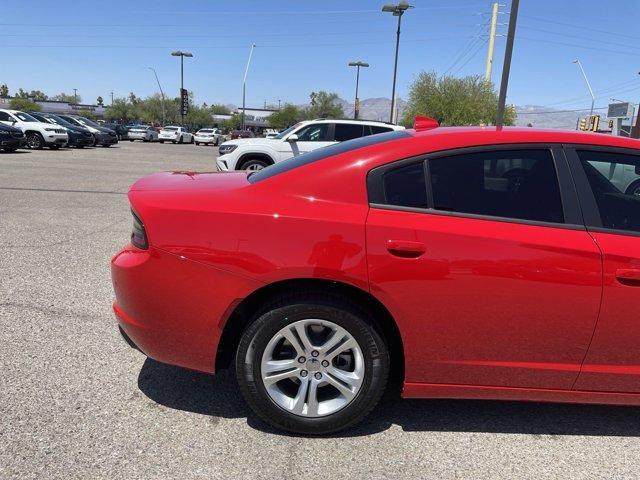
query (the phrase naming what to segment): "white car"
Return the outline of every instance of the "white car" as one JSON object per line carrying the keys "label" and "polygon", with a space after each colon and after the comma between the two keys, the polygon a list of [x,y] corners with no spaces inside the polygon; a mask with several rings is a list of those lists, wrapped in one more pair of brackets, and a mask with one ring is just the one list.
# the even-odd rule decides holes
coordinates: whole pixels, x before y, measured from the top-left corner
{"label": "white car", "polygon": [[348,120],[318,119],[301,122],[281,132],[273,138],[252,138],[231,140],[223,143],[219,148],[219,155],[216,161],[219,171],[236,170],[259,170],[273,164],[304,153],[336,143],[365,136],[405,129],[401,126],[373,121]]}
{"label": "white car", "polygon": [[135,140],[141,140],[144,142],[150,142],[157,140],[159,136],[157,130],[153,126],[145,125],[138,125],[130,128],[127,134],[127,137],[131,143]]}
{"label": "white car", "polygon": [[223,142],[224,142],[225,138],[220,129],[214,128],[204,128],[197,131],[194,138],[196,146],[202,144],[200,143],[207,145],[212,144],[216,146]]}
{"label": "white car", "polygon": [[40,149],[46,146],[52,149],[57,149],[67,144],[69,139],[66,127],[41,122],[27,113],[21,111],[0,109],[0,122],[21,129],[25,135],[27,146],[32,149]]}
{"label": "white car", "polygon": [[184,127],[178,126],[166,126],[161,129],[158,138],[159,143],[164,143],[166,141],[170,141],[175,144],[176,143],[193,143],[194,139],[192,134]]}

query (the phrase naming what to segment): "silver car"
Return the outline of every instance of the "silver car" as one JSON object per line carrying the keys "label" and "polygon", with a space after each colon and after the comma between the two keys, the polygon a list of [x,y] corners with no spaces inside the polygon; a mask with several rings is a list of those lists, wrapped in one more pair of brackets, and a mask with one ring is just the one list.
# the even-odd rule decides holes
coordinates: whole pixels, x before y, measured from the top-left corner
{"label": "silver car", "polygon": [[131,143],[135,140],[141,140],[144,142],[150,142],[154,141],[158,139],[158,132],[154,127],[146,125],[139,125],[133,127],[129,129],[128,134],[128,138]]}

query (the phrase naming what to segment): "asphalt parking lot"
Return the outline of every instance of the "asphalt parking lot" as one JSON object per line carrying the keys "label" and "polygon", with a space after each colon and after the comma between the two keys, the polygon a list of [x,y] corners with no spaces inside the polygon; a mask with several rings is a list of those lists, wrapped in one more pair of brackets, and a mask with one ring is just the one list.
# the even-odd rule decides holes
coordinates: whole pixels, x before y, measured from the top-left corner
{"label": "asphalt parking lot", "polygon": [[159,170],[212,170],[217,148],[188,145],[126,143],[107,149],[39,151],[0,155],[0,478],[326,478],[573,478],[640,478],[640,408],[501,402],[402,400],[389,393],[377,410],[358,428],[330,438],[301,438],[275,432],[247,412],[230,373],[213,377],[160,364],[129,348],[119,336],[111,311],[112,291],[109,273],[109,259],[129,237],[131,223],[126,190],[139,177]]}

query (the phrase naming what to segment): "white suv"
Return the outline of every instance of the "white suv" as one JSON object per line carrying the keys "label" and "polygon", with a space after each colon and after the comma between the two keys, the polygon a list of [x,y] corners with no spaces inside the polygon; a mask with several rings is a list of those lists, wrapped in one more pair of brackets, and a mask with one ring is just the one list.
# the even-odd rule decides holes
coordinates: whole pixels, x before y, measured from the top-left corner
{"label": "white suv", "polygon": [[291,157],[339,142],[371,135],[404,129],[402,126],[373,121],[322,119],[301,122],[281,132],[273,138],[253,138],[232,140],[223,143],[219,148],[219,155],[217,161],[218,170],[224,171],[231,170],[258,170]]}
{"label": "white suv", "polygon": [[0,109],[0,122],[18,128],[24,132],[26,139],[27,146],[32,149],[40,149],[46,146],[52,149],[57,149],[67,144],[69,139],[67,130],[62,126],[41,122],[27,113],[21,111]]}
{"label": "white suv", "polygon": [[158,136],[158,142],[163,143],[166,141],[170,141],[175,144],[176,143],[193,143],[193,136],[185,127],[175,126],[166,126],[161,129]]}

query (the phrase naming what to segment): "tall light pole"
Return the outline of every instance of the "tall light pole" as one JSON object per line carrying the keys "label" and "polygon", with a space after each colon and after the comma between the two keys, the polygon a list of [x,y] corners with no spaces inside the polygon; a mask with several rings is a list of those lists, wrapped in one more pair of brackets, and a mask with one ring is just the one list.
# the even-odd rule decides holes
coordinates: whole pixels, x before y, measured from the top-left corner
{"label": "tall light pole", "polygon": [[394,64],[393,82],[392,91],[390,115],[390,122],[393,123],[395,103],[395,96],[396,82],[400,35],[401,19],[406,10],[413,7],[405,0],[401,0],[397,5],[391,4],[385,4],[382,8],[382,12],[389,12],[398,17],[396,37],[395,59]]}
{"label": "tall light pole", "polygon": [[355,95],[354,112],[354,119],[358,119],[359,113],[359,100],[358,96],[359,78],[359,72],[361,67],[365,68],[370,66],[368,63],[361,61],[357,61],[353,62],[349,62],[348,66],[355,67],[357,68],[356,83]]}
{"label": "tall light pole", "polygon": [[241,129],[245,131],[245,112],[246,90],[246,81],[250,64],[251,62],[253,51],[256,46],[255,44],[251,44],[250,53],[246,67],[244,75],[243,84],[243,88],[242,111],[242,125]]}
{"label": "tall light pole", "polygon": [[184,125],[184,110],[182,106],[184,87],[183,65],[183,61],[184,57],[193,57],[193,54],[189,52],[175,51],[170,54],[173,56],[179,56],[181,59],[181,92],[180,90],[181,98],[181,125]]}
{"label": "tall light pole", "polygon": [[159,88],[160,89],[162,104],[162,124],[164,127],[166,123],[165,110],[165,97],[155,69],[152,67],[148,67],[154,74],[156,80]]}
{"label": "tall light pole", "polygon": [[572,63],[577,64],[579,67],[581,71],[589,91],[590,95],[592,99],[591,106],[590,115],[593,115],[594,105],[595,101],[595,97],[589,81],[587,77],[584,69],[579,59],[575,59]]}
{"label": "tall light pole", "polygon": [[74,103],[77,104],[77,89],[75,88],[73,88],[74,94]]}
{"label": "tall light pole", "polygon": [[111,106],[113,106],[114,94],[114,92],[112,91],[110,92],[111,100]]}

